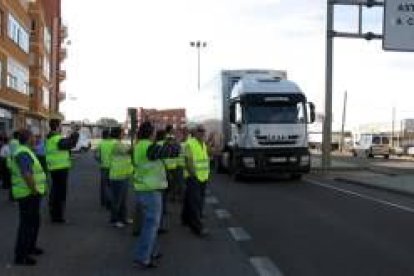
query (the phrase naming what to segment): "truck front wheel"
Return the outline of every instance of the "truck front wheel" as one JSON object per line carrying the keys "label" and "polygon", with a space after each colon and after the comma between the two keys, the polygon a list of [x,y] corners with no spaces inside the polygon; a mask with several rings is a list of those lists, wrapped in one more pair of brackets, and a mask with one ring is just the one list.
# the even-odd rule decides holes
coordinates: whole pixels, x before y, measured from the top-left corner
{"label": "truck front wheel", "polygon": [[223,163],[222,156],[217,156],[216,158],[215,156],[215,161],[216,173],[219,174],[223,174],[228,172],[227,168],[225,168]]}
{"label": "truck front wheel", "polygon": [[302,174],[298,173],[294,173],[290,175],[290,179],[293,180],[301,180],[302,178]]}
{"label": "truck front wheel", "polygon": [[230,173],[234,181],[239,181],[243,179],[243,177],[241,173],[240,172],[240,167],[236,154],[233,152],[231,152],[230,157]]}

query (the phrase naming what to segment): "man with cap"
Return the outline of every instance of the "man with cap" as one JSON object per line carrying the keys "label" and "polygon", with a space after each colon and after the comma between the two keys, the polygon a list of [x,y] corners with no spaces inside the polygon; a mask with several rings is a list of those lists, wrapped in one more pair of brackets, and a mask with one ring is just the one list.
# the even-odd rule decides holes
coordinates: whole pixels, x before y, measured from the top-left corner
{"label": "man with cap", "polygon": [[61,122],[57,119],[50,119],[50,132],[47,137],[46,146],[46,158],[48,170],[50,172],[51,180],[51,186],[49,202],[49,210],[52,223],[65,223],[66,221],[64,216],[64,212],[67,192],[67,185],[69,169],[71,168],[70,150],[76,146],[79,138],[79,126],[74,127],[74,130],[70,136],[64,139],[61,134]]}
{"label": "man with cap", "polygon": [[205,130],[202,125],[198,125],[193,132],[193,137],[188,139],[186,143],[185,157],[186,161],[186,183],[184,201],[181,219],[183,225],[189,226],[193,233],[201,237],[206,236],[208,233],[201,220],[202,216],[206,188],[210,175],[210,163],[207,146],[205,142]]}
{"label": "man with cap", "polygon": [[26,130],[22,130],[19,134],[19,143],[16,147],[10,163],[12,180],[12,190],[13,198],[18,202],[19,208],[19,224],[15,249],[15,264],[18,265],[32,266],[36,264],[36,260],[32,256],[43,255],[43,250],[37,247],[37,240],[40,224],[40,207],[41,197],[45,194],[46,186],[46,175],[40,163],[35,154],[31,149],[34,144],[34,137],[30,131]]}
{"label": "man with cap", "polygon": [[110,210],[111,204],[110,200],[109,181],[110,155],[115,144],[116,140],[110,137],[110,133],[109,129],[104,129],[102,133],[102,140],[98,146],[96,150],[96,156],[100,164],[101,177],[100,180],[100,204]]}

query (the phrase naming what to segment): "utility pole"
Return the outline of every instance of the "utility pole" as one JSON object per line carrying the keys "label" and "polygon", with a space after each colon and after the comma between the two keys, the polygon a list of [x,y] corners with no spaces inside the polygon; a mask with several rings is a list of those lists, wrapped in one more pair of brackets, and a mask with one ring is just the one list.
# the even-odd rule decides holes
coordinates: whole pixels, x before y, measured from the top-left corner
{"label": "utility pole", "polygon": [[343,110],[342,119],[341,136],[340,152],[343,152],[344,148],[344,138],[345,124],[346,120],[347,102],[347,91],[345,91],[344,96],[344,101]]}
{"label": "utility pole", "polygon": [[198,91],[200,91],[201,85],[200,86],[201,72],[201,49],[207,47],[207,42],[198,40],[196,41],[192,41],[190,42],[190,46],[196,48],[197,50],[197,83]]}
{"label": "utility pole", "polygon": [[395,143],[394,144],[395,131],[395,126],[396,114],[396,110],[395,106],[393,106],[392,111],[392,131],[391,144],[394,149]]}
{"label": "utility pole", "polygon": [[327,9],[326,44],[326,67],[325,100],[325,114],[323,124],[323,134],[322,157],[322,166],[324,170],[328,170],[331,166],[331,154],[332,132],[332,93],[333,87],[332,83],[333,69],[333,25],[334,9],[334,5],[328,0]]}

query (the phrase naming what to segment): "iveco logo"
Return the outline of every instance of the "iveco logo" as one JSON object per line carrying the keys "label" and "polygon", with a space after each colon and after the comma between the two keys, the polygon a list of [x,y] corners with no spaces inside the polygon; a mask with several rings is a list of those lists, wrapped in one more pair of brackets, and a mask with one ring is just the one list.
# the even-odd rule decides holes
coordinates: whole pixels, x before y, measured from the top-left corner
{"label": "iveco logo", "polygon": [[269,136],[268,139],[274,141],[286,140],[287,138],[286,136],[282,135],[271,135],[273,136]]}

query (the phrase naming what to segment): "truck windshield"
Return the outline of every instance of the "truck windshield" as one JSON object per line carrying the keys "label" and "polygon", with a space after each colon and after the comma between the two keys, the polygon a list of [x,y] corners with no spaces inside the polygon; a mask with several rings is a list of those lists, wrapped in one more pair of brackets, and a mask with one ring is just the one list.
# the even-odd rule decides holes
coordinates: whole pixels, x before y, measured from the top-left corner
{"label": "truck windshield", "polygon": [[245,107],[245,119],[247,123],[264,124],[301,124],[306,123],[305,112],[305,108],[303,103],[285,103],[287,104],[269,105],[263,105],[249,106]]}

